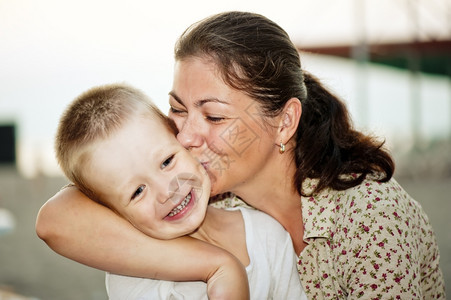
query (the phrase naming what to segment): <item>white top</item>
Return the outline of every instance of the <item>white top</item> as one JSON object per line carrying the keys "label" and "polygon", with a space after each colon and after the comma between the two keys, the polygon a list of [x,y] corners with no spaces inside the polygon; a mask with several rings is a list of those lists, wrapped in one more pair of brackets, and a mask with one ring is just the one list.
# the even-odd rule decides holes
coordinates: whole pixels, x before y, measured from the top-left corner
{"label": "white top", "polygon": [[[296,266],[297,259],[290,236],[278,222],[268,215],[256,210],[241,207],[237,209],[241,211],[244,221],[246,236],[246,242],[250,263],[246,268],[249,282],[251,299],[307,299],[306,295],[302,288]],[[130,277],[106,273],[106,287],[110,300],[137,299],[207,299],[205,282],[177,282]]]}

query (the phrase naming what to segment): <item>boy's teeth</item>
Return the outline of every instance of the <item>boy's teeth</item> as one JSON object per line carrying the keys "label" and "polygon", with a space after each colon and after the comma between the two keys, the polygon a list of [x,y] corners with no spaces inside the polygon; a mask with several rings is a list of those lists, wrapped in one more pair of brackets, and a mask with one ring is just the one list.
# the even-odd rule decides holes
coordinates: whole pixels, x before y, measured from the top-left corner
{"label": "boy's teeth", "polygon": [[191,193],[187,195],[183,201],[167,215],[171,217],[179,213],[182,209],[186,207],[186,206],[189,202],[191,199]]}

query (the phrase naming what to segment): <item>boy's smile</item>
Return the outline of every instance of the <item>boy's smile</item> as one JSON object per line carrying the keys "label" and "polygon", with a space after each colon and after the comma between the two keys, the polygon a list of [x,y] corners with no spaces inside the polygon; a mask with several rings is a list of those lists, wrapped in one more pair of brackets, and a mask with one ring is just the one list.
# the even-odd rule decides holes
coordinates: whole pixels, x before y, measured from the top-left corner
{"label": "boy's smile", "polygon": [[167,216],[166,219],[170,220],[179,218],[183,213],[188,205],[192,203],[191,201],[193,198],[191,191],[180,203],[179,205],[178,205],[173,209],[171,211]]}
{"label": "boy's smile", "polygon": [[175,220],[181,218],[194,204],[199,193],[200,197],[202,193],[202,184],[201,180],[197,178],[194,174],[188,173],[178,175],[175,179],[173,179],[170,185],[170,189],[174,191],[174,195],[171,199],[175,206],[166,217],[167,220]]}

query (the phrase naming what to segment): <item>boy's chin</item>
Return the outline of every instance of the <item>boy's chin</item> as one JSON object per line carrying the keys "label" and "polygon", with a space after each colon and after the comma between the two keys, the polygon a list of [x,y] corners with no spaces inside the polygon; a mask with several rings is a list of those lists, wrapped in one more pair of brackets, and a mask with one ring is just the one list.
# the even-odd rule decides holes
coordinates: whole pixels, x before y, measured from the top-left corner
{"label": "boy's chin", "polygon": [[165,233],[161,234],[161,232],[157,238],[154,234],[155,239],[156,238],[164,240],[168,240],[178,238],[184,236],[193,234],[200,226],[202,222],[195,223],[197,224],[191,224],[188,226],[175,231]]}

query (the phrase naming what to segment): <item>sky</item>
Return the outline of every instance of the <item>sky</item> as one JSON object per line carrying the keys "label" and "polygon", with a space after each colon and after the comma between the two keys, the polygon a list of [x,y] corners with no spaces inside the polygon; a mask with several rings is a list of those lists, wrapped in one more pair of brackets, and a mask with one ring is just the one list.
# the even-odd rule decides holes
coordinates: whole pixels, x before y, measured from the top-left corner
{"label": "sky", "polygon": [[[173,62],[172,51],[176,39],[188,25],[212,14],[228,10],[240,10],[260,13],[275,21],[287,31],[294,42],[301,46],[353,43],[361,38],[377,42],[412,39],[417,35],[423,38],[444,38],[451,36],[451,0],[288,0],[268,1],[244,0],[215,1],[197,0],[187,1],[101,0],[81,0],[75,1],[53,0],[0,0],[0,123],[16,123],[19,167],[30,175],[38,169],[48,174],[53,174],[57,168],[54,162],[52,144],[59,116],[68,103],[83,91],[95,85],[116,82],[127,82],[145,91],[163,111],[168,111],[167,94],[171,87]],[[338,59],[321,59],[307,56],[303,64],[318,72],[335,88],[351,102],[357,91],[351,89],[357,83],[344,74],[355,72],[355,66]],[[418,12],[417,18],[412,18],[409,3],[413,3]],[[376,127],[379,122],[387,122],[376,117],[368,116]],[[439,83],[441,96],[447,92],[445,83]],[[358,111],[355,105],[350,111]]]}

